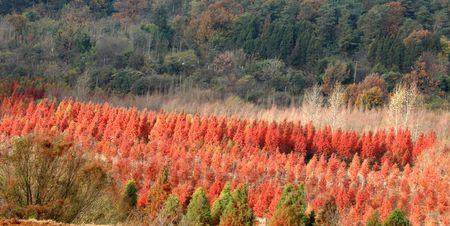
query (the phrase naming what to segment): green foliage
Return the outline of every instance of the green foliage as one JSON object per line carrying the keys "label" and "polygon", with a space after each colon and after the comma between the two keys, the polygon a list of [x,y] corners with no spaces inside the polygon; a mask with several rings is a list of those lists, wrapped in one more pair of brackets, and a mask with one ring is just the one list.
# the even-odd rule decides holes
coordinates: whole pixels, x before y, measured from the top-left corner
{"label": "green foliage", "polygon": [[137,203],[138,193],[137,195],[138,190],[136,184],[134,180],[129,180],[126,185],[125,188],[124,194],[123,195],[123,199],[126,205],[131,208],[135,208]]}
{"label": "green foliage", "polygon": [[220,218],[220,225],[227,226],[239,226],[243,225],[248,226],[252,226],[255,220],[255,217],[248,203],[248,189],[246,185],[242,187],[234,190],[232,194],[231,200],[226,205],[222,215]]}
{"label": "green foliage", "polygon": [[[170,91],[178,87],[194,85],[224,94],[236,95],[251,102],[269,104],[269,99],[281,105],[288,104],[314,84],[323,84],[326,96],[336,82],[346,84],[358,81],[370,72],[384,75],[390,92],[403,79],[420,56],[427,55],[440,60],[428,60],[427,68],[431,71],[440,68],[439,76],[447,75],[450,58],[448,39],[450,35],[449,11],[443,1],[344,1],[337,3],[328,1],[317,4],[307,1],[261,1],[251,3],[247,1],[165,1],[150,3],[144,0],[49,1],[44,4],[39,1],[22,0],[18,1],[5,0],[0,2],[0,13],[6,26],[12,28],[0,30],[3,40],[0,44],[0,73],[4,75],[25,76],[47,76],[48,80],[73,87],[82,75],[89,74],[89,89],[98,87],[109,92],[143,94],[159,90],[168,91],[166,84],[170,82]],[[215,57],[225,52],[240,53],[230,70],[215,70]],[[440,89],[426,95],[438,95],[445,99],[446,79]],[[67,71],[76,67],[79,75],[67,77]]]}
{"label": "green foliage", "polygon": [[275,211],[269,221],[269,226],[284,225],[305,225],[309,222],[309,217],[305,213],[306,207],[306,203],[304,189],[302,184],[297,188],[289,184],[285,186],[282,195],[276,207]]}
{"label": "green foliage", "polygon": [[211,212],[212,220],[213,224],[218,224],[223,213],[225,209],[232,200],[231,192],[230,183],[226,183],[220,194],[220,195],[217,200],[215,200],[214,204],[213,204]]}
{"label": "green foliage", "polygon": [[411,225],[404,212],[398,209],[395,209],[389,216],[384,223],[385,226],[407,226]]}
{"label": "green foliage", "polygon": [[193,69],[198,63],[198,59],[194,51],[192,50],[187,50],[189,51],[176,52],[170,53],[165,56],[164,60],[164,64],[170,72],[178,73],[186,71],[190,69]]}
{"label": "green foliage", "polygon": [[86,33],[84,32],[77,35],[76,42],[77,47],[81,53],[89,52],[94,46],[95,44],[91,39],[91,37]]}
{"label": "green foliage", "polygon": [[202,226],[211,225],[212,221],[209,202],[206,196],[206,194],[203,188],[198,188],[194,193],[191,200],[190,201],[187,209],[186,218],[186,224],[190,226]]}

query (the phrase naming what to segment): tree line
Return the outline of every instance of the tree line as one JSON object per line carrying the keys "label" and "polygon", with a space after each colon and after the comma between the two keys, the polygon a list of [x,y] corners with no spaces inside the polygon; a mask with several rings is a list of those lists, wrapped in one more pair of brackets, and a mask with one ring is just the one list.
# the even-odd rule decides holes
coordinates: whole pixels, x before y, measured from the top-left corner
{"label": "tree line", "polygon": [[324,85],[324,94],[337,83],[347,85],[361,83],[367,76],[376,76],[385,83],[386,89],[365,89],[360,92],[382,99],[399,83],[416,84],[427,97],[427,103],[437,106],[447,103],[450,84],[449,73],[450,41],[450,13],[447,1],[404,0],[394,1],[339,1],[323,0],[319,1],[263,0],[254,1],[240,0],[194,1],[167,0],[161,1],[135,0],[116,0],[94,1],[76,0],[54,1],[23,0],[19,1],[1,1],[0,6],[1,21],[0,60],[0,71],[3,76],[42,76],[53,82],[74,87],[85,87],[89,90],[101,89],[120,94],[129,93],[137,94],[164,93],[193,86],[205,89],[211,89],[226,95],[236,95],[248,101],[263,104],[292,104],[305,89],[316,84]]}

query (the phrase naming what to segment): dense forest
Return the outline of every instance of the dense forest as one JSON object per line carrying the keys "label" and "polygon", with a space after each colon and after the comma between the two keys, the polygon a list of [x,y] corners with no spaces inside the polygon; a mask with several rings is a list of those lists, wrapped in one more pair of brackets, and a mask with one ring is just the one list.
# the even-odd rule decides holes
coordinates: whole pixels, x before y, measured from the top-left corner
{"label": "dense forest", "polygon": [[450,88],[449,66],[450,52],[450,3],[446,0],[402,0],[398,1],[312,0],[223,0],[215,1],[195,0],[191,1],[173,0],[148,1],[144,0],[46,0],[6,0],[0,2],[0,76],[29,77],[40,77],[57,84],[76,88],[81,94],[97,90],[118,94],[141,94],[164,93],[194,87],[216,91],[222,96],[233,95],[254,103],[265,105],[293,105],[302,95],[305,89],[317,84],[321,85],[324,95],[329,95],[336,83],[344,84],[348,104],[366,108],[371,108],[383,105],[389,94],[399,83],[414,84],[425,95],[429,107],[447,107]]}

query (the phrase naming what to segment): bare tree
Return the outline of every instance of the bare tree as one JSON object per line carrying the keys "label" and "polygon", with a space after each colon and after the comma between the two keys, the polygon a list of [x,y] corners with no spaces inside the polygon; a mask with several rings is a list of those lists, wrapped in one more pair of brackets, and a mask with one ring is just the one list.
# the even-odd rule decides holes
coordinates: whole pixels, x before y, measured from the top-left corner
{"label": "bare tree", "polygon": [[411,123],[411,118],[420,110],[420,106],[422,102],[422,98],[416,86],[407,87],[405,86],[398,86],[391,95],[389,105],[389,112],[390,120],[394,121],[394,126],[397,132],[399,126],[403,126],[405,128],[409,128]]}
{"label": "bare tree", "polygon": [[331,115],[331,126],[332,128],[336,128],[339,124],[341,120],[340,116],[342,112],[345,102],[345,92],[342,86],[338,83],[339,84],[336,84],[328,100],[329,107],[329,111]]}
{"label": "bare tree", "polygon": [[302,107],[302,111],[304,116],[307,121],[315,121],[317,118],[318,114],[323,107],[324,102],[324,98],[322,92],[321,87],[317,85],[314,86],[305,91],[303,99]]}

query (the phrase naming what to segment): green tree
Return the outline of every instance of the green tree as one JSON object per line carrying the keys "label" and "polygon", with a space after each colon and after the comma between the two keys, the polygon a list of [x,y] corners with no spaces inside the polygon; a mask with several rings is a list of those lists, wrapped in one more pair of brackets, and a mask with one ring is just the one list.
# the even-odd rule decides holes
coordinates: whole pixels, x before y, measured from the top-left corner
{"label": "green tree", "polygon": [[186,221],[187,225],[192,226],[202,226],[211,225],[212,222],[210,209],[210,205],[205,192],[203,188],[198,188],[194,193],[191,200],[190,201],[187,210],[186,217]]}
{"label": "green tree", "polygon": [[303,185],[301,185],[297,188],[294,188],[291,184],[287,184],[284,189],[281,197],[276,207],[276,209],[269,221],[269,226],[288,225],[305,225],[309,222],[309,217],[305,214],[306,206],[305,195]]}
{"label": "green tree", "polygon": [[251,208],[249,207],[248,202],[248,189],[246,185],[242,187],[237,189],[233,191],[231,200],[226,206],[220,219],[220,224],[218,225],[225,226],[243,226],[241,225],[249,226],[253,225],[255,218]]}
{"label": "green tree", "polygon": [[357,36],[355,33],[355,29],[351,26],[351,20],[350,16],[351,16],[348,10],[344,10],[341,15],[339,19],[337,27],[338,33],[338,42],[339,50],[342,52],[349,54],[353,53],[356,49],[358,47]]}
{"label": "green tree", "polygon": [[385,226],[407,226],[411,225],[404,212],[399,209],[394,209],[384,223]]}
{"label": "green tree", "polygon": [[212,219],[213,224],[218,224],[223,213],[225,209],[232,200],[231,192],[230,183],[227,182],[224,187],[220,194],[220,195],[217,200],[215,200],[214,204],[213,204],[211,213]]}
{"label": "green tree", "polygon": [[177,52],[173,52],[166,55],[164,59],[164,66],[166,66],[169,71],[174,73],[187,72],[192,69],[196,67],[198,64],[198,59],[194,51],[192,50],[186,50],[188,51]]}

